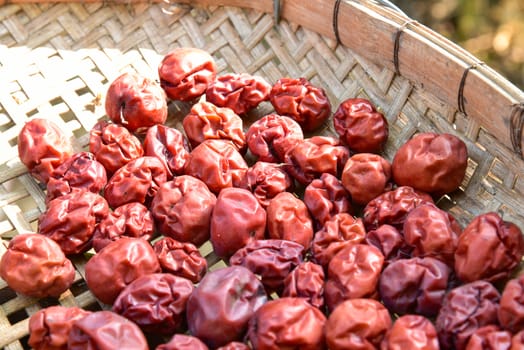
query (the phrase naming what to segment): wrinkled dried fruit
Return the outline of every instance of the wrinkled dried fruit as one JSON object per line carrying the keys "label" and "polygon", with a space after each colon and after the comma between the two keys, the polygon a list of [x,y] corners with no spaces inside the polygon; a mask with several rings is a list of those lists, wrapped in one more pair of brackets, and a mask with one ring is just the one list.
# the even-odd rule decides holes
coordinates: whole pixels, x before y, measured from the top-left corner
{"label": "wrinkled dried fruit", "polygon": [[383,350],[440,350],[439,345],[437,332],[430,320],[420,315],[408,314],[410,315],[404,315],[396,319],[392,327],[387,332],[381,344],[380,349]]}
{"label": "wrinkled dried fruit", "polygon": [[284,289],[282,293],[282,297],[297,297],[306,299],[310,304],[322,310],[324,303],[324,295],[325,275],[322,266],[314,263],[310,261],[306,261],[297,266],[284,280]]}

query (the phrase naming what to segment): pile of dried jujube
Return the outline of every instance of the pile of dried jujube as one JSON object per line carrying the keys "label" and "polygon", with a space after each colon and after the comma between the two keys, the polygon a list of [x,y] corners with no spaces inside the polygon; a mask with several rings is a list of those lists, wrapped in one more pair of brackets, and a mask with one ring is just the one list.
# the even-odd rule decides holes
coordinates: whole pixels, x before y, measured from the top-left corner
{"label": "pile of dried jujube", "polygon": [[[89,150],[75,154],[69,141],[57,127],[46,119],[31,119],[19,133],[19,157],[33,176],[47,186],[47,209],[38,220],[38,232],[15,235],[0,263],[0,275],[14,291],[33,297],[57,297],[71,286],[75,272],[69,257],[89,252],[85,270],[86,284],[99,301],[108,306],[101,311],[89,311],[74,307],[50,306],[30,316],[29,345],[36,349],[225,349],[515,349],[524,347],[524,277],[515,277],[524,249],[522,230],[490,211],[476,217],[465,227],[435,203],[442,196],[457,190],[464,179],[468,157],[465,143],[452,134],[418,133],[399,148],[391,162],[380,156],[388,137],[388,121],[367,99],[353,98],[343,101],[334,112],[324,90],[301,78],[283,78],[271,85],[262,78],[243,73],[218,75],[213,56],[196,48],[177,48],[164,57],[158,69],[160,82],[126,72],[110,84],[105,103],[108,120],[98,122],[90,132]],[[190,111],[183,119],[183,131],[167,126],[169,101],[192,104]],[[210,271],[198,247],[210,240],[215,254],[228,264]],[[248,125],[243,118],[265,101],[271,103],[275,110]],[[312,135],[325,123],[332,123],[339,137]]]}

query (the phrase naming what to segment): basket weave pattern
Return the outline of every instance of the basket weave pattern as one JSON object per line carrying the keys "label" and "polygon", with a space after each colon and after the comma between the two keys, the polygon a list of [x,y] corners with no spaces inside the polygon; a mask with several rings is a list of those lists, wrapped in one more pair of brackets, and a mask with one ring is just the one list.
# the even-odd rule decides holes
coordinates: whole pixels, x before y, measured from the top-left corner
{"label": "basket weave pattern", "polygon": [[[134,71],[153,78],[157,77],[156,69],[163,55],[176,46],[192,46],[202,48],[215,56],[219,72],[244,72],[262,76],[272,83],[282,77],[305,77],[315,85],[325,88],[334,109],[347,97],[362,97],[370,99],[385,115],[390,125],[390,135],[384,156],[391,160],[397,148],[417,132],[431,131],[453,133],[466,142],[470,157],[468,171],[461,190],[439,202],[464,225],[479,213],[495,210],[524,229],[524,164],[519,155],[502,145],[475,120],[460,112],[451,104],[440,100],[393,71],[370,62],[337,42],[284,20],[275,26],[271,15],[251,10],[229,7],[192,8],[185,5],[153,4],[142,3],[121,5],[68,3],[10,5],[0,6],[0,149],[0,236],[4,243],[18,233],[37,230],[37,219],[45,209],[45,191],[28,173],[18,158],[17,136],[24,123],[31,117],[46,117],[57,123],[73,138],[77,150],[86,149],[89,129],[99,120],[105,118],[104,96],[110,82],[124,71]],[[75,285],[57,300],[39,300],[17,295],[0,278],[0,349],[27,349],[27,323],[29,315],[51,304],[74,305],[94,309],[101,308],[82,280],[84,260],[78,257],[74,262],[77,269]],[[169,125],[178,127],[189,107],[183,104],[171,103]],[[326,135],[335,135],[331,122],[319,132]],[[212,262],[216,262],[207,243],[202,249]],[[271,105],[265,104],[256,112],[262,114],[271,111]],[[0,243],[0,256],[6,247]]]}

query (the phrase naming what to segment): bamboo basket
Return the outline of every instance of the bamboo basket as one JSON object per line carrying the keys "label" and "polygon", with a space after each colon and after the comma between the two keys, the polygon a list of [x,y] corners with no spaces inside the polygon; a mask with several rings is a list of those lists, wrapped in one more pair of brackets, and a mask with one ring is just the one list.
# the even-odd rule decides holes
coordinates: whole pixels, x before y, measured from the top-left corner
{"label": "bamboo basket", "polygon": [[[373,1],[322,0],[248,1],[243,0],[123,1],[108,2],[80,1],[49,2],[12,0],[0,2],[0,149],[0,238],[0,255],[5,251],[8,240],[19,232],[36,231],[38,217],[45,209],[45,189],[30,176],[17,155],[17,136],[24,123],[32,117],[46,117],[57,123],[73,138],[77,150],[87,149],[89,129],[99,120],[105,118],[103,103],[108,84],[123,71],[134,71],[150,77],[157,77],[156,69],[163,55],[176,46],[191,46],[205,49],[215,57],[220,72],[246,72],[264,77],[271,83],[284,76],[303,77],[326,90],[334,108],[348,97],[367,97],[385,114],[390,126],[390,135],[384,154],[390,161],[399,146],[417,132],[433,131],[456,134],[467,144],[469,155],[467,175],[460,189],[438,202],[465,226],[474,216],[487,211],[495,211],[524,229],[524,168],[523,153],[524,93],[466,51],[395,9]],[[0,278],[0,349],[28,349],[28,319],[36,311],[50,305],[80,306],[92,310],[103,308],[88,290],[83,278],[85,260],[80,256],[73,259],[77,271],[74,285],[59,298],[35,299],[16,294]],[[172,102],[168,123],[178,127],[189,106]],[[212,253],[209,241],[200,248],[214,268],[222,264]],[[261,105],[256,113],[264,114],[271,111],[271,105]],[[330,123],[319,133],[336,134]]]}

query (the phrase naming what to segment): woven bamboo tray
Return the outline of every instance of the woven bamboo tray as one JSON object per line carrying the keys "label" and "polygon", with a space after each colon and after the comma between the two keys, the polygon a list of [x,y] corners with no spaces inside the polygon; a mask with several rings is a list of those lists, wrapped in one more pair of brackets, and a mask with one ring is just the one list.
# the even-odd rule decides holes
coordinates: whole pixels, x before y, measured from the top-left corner
{"label": "woven bamboo tray", "polygon": [[[74,140],[77,150],[85,149],[88,142],[88,132],[98,120],[105,118],[103,100],[109,83],[124,71],[133,71],[156,78],[156,68],[163,55],[177,46],[193,46],[208,50],[215,58],[220,72],[246,72],[262,76],[272,83],[284,76],[307,78],[314,84],[325,88],[333,106],[350,97],[366,97],[383,111],[390,124],[390,136],[384,155],[390,160],[399,146],[417,132],[433,131],[457,134],[467,145],[470,157],[467,175],[460,190],[438,202],[465,226],[476,214],[495,210],[524,229],[524,165],[522,149],[524,93],[467,52],[399,12],[371,1],[305,0],[282,0],[278,14],[272,1],[213,0],[145,2],[135,1],[99,2],[30,2],[24,1],[0,1],[0,229],[0,236],[4,244],[17,233],[37,230],[37,219],[45,209],[45,189],[30,176],[18,158],[17,135],[26,121],[37,116],[51,119],[63,128]],[[0,349],[28,349],[28,317],[48,305],[75,305],[94,310],[101,308],[83,281],[84,259],[75,258],[77,271],[75,285],[58,299],[36,299],[17,295],[0,278]],[[178,127],[189,106],[171,103],[169,125]],[[207,242],[201,249],[212,264],[217,263]],[[257,112],[261,114],[271,111],[270,105],[262,105]],[[331,126],[322,130],[323,134],[335,134]],[[0,243],[0,256],[6,247]]]}

